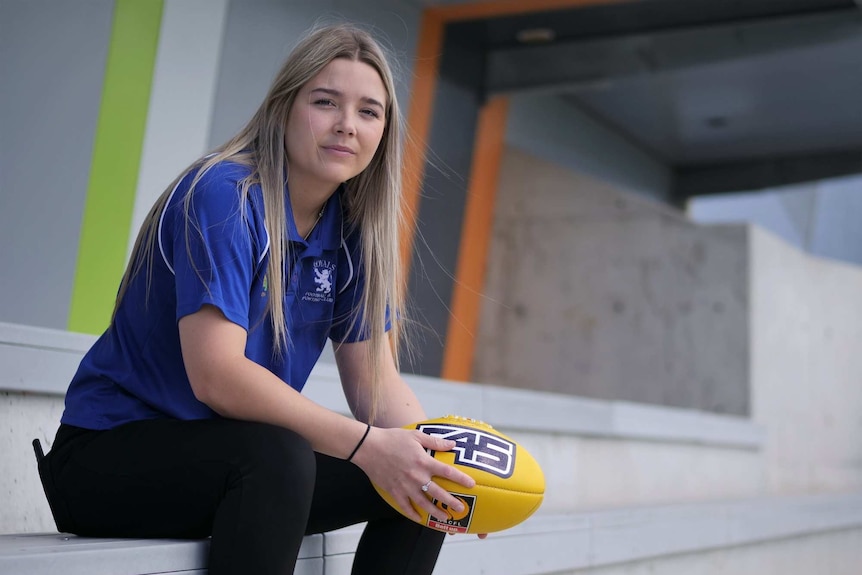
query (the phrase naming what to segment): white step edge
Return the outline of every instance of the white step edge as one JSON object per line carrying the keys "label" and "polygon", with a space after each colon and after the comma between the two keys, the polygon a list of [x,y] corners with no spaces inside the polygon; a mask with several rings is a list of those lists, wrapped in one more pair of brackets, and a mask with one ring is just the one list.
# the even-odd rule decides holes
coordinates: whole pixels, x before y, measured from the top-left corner
{"label": "white step edge", "polygon": [[[493,534],[484,542],[472,536],[447,537],[435,573],[454,575],[472,575],[476,573],[505,573],[509,575],[535,575],[618,564],[680,554],[701,552],[849,529],[862,529],[862,492],[853,493],[753,499],[597,510],[565,515],[537,515],[513,529]],[[194,573],[205,569],[207,541],[90,539],[51,534],[0,535],[0,574],[45,575],[62,572],[66,575],[134,575],[169,572]],[[305,539],[295,575],[348,575],[362,526],[356,526]]]}
{"label": "white step edge", "polygon": [[[104,539],[55,534],[0,535],[0,573],[22,575],[134,575],[172,573],[206,573],[209,540],[121,539]],[[304,538],[294,575],[320,575],[323,571],[323,535],[317,535]]]}

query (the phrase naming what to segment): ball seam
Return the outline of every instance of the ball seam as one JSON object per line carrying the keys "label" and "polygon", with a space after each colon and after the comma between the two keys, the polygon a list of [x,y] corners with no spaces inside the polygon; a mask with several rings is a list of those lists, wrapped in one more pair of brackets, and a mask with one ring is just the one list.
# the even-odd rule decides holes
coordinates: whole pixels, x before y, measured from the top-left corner
{"label": "ball seam", "polygon": [[476,485],[473,489],[478,487],[514,493],[534,495],[544,495],[544,491],[528,491],[516,489],[512,489],[500,487],[478,483]]}

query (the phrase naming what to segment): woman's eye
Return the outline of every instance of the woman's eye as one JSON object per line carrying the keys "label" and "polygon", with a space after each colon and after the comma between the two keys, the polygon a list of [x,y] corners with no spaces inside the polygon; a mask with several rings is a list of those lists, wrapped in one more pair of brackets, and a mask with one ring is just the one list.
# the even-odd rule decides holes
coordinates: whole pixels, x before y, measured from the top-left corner
{"label": "woman's eye", "polygon": [[364,115],[366,115],[375,118],[379,118],[379,114],[376,110],[370,109],[364,109],[360,112]]}
{"label": "woman's eye", "polygon": [[333,106],[336,104],[330,99],[319,99],[314,102],[315,105],[326,106]]}

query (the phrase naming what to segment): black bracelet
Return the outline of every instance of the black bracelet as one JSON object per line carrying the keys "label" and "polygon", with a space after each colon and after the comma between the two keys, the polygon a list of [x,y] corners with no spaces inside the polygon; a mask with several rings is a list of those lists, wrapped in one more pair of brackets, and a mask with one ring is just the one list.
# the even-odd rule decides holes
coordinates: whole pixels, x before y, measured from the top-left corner
{"label": "black bracelet", "polygon": [[346,460],[346,461],[350,462],[361,446],[364,442],[369,433],[371,428],[370,424],[366,424],[367,426],[365,432],[361,438],[352,452]]}

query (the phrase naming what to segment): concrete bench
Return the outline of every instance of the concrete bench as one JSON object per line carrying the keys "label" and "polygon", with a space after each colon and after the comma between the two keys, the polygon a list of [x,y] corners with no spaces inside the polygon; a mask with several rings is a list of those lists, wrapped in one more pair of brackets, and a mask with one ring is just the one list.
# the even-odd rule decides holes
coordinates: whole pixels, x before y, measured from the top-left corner
{"label": "concrete bench", "polygon": [[[189,541],[167,540],[107,539],[92,539],[60,534],[23,534],[0,536],[0,573],[17,574],[114,575],[137,575],[161,573],[196,574],[206,574],[206,559],[208,544],[206,540]],[[319,574],[320,570],[316,571],[308,570],[301,573]]]}
{"label": "concrete bench", "polygon": [[[180,574],[205,574],[209,540],[117,539],[89,538],[63,534],[22,534],[0,536],[0,573],[27,575],[43,574],[84,575],[145,575],[165,573]],[[307,536],[301,548],[295,575],[323,575],[323,535]]]}
{"label": "concrete bench", "polygon": [[[549,575],[644,561],[660,561],[686,554],[712,553],[784,541],[797,547],[808,538],[846,532],[862,542],[862,492],[608,509],[564,515],[539,515],[508,531],[491,535],[485,542],[471,536],[447,537],[435,573],[451,575],[472,575],[483,573],[510,575]],[[26,535],[0,535],[0,573],[13,575],[152,575],[159,573],[205,574],[207,541],[92,539],[56,534],[30,534]],[[349,575],[361,525],[305,538],[295,575]]]}

